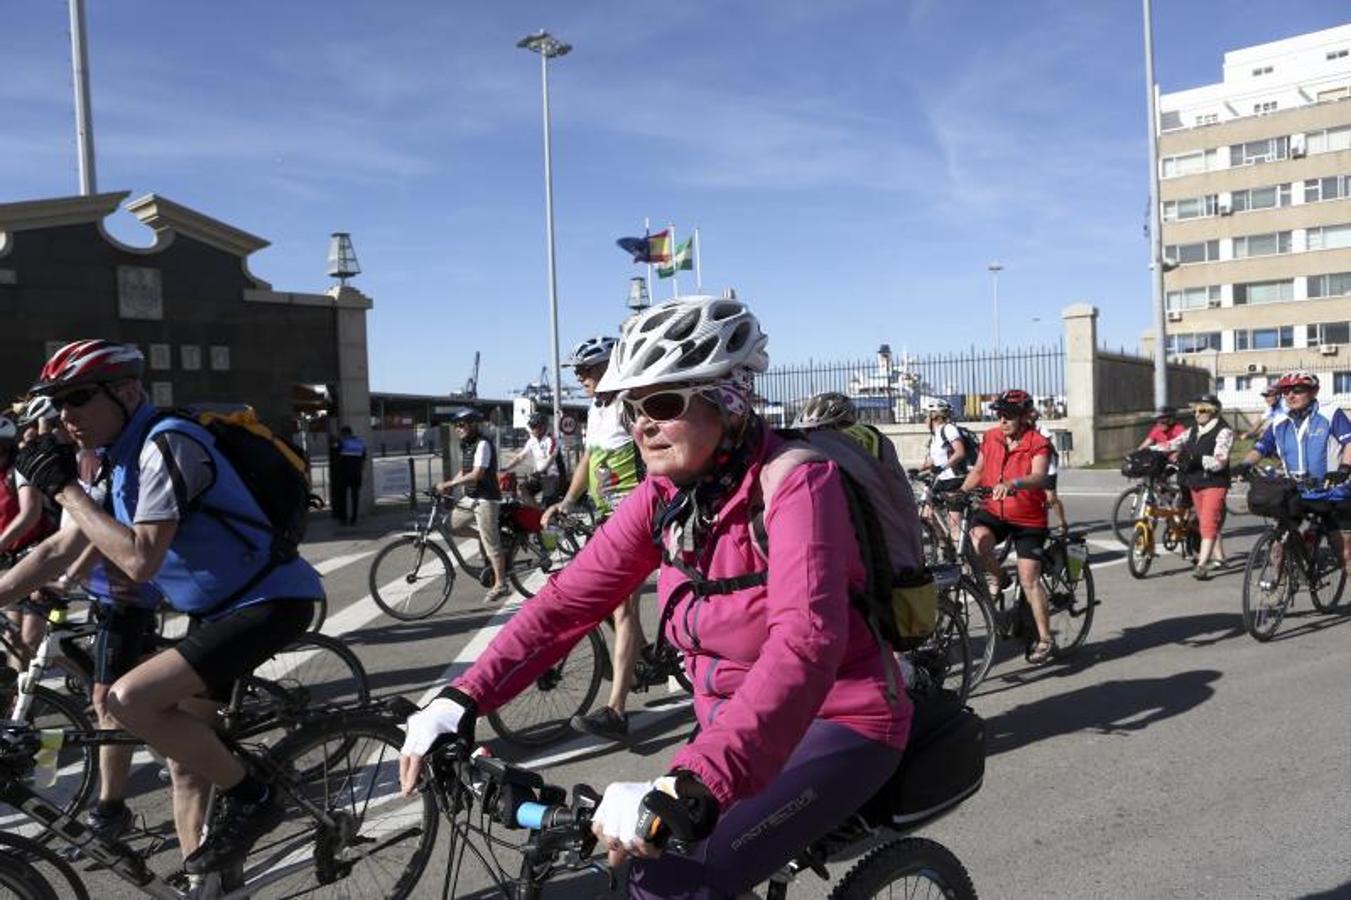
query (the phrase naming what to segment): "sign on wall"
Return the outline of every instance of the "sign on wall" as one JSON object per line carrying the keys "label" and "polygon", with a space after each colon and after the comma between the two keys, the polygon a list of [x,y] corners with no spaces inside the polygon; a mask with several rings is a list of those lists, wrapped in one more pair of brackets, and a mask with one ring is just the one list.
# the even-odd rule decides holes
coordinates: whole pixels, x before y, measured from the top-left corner
{"label": "sign on wall", "polygon": [[118,285],[119,317],[126,319],[138,319],[163,320],[162,282],[160,269],[147,267],[117,266]]}

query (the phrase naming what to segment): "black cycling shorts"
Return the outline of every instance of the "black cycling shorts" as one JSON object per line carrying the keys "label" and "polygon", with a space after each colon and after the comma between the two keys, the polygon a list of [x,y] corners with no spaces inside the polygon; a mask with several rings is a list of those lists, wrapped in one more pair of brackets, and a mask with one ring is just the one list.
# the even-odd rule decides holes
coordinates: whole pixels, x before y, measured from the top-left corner
{"label": "black cycling shorts", "polygon": [[137,665],[153,646],[152,640],[157,632],[156,610],[114,604],[104,606],[101,612],[94,647],[94,684],[110,685]]}
{"label": "black cycling shorts", "polygon": [[1044,477],[1043,489],[1048,492],[1057,490],[1058,474],[1051,474]]}
{"label": "black cycling shorts", "polygon": [[193,619],[186,635],[175,647],[206,685],[212,699],[227,702],[238,678],[253,671],[256,667],[296,639],[307,630],[313,618],[315,600],[290,598],[266,601],[241,608],[220,619],[209,622]]}
{"label": "black cycling shorts", "polygon": [[981,509],[973,515],[970,522],[972,527],[983,526],[992,532],[998,544],[1012,537],[1014,542],[1016,554],[1019,559],[1032,559],[1041,562],[1045,561],[1044,546],[1050,531],[1046,528],[1017,525],[998,518],[987,510]]}

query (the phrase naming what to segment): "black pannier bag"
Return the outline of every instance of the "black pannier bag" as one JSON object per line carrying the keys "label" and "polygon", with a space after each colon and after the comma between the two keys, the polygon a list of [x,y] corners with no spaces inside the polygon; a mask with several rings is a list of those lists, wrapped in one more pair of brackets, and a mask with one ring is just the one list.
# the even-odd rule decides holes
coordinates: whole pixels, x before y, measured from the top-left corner
{"label": "black pannier bag", "polygon": [[1301,513],[1302,507],[1298,490],[1292,485],[1282,479],[1262,478],[1253,478],[1250,483],[1248,494],[1248,507],[1251,514],[1271,518],[1297,518]]}
{"label": "black pannier bag", "polygon": [[913,697],[914,711],[908,742],[896,771],[863,808],[862,815],[873,826],[908,830],[935,819],[950,811],[981,788],[985,769],[986,735],[983,719],[968,707],[964,706],[956,693],[948,690],[932,690]]}
{"label": "black pannier bag", "polygon": [[1156,477],[1162,475],[1167,465],[1167,459],[1165,454],[1150,450],[1137,450],[1126,455],[1121,464],[1121,472],[1123,476],[1130,478]]}

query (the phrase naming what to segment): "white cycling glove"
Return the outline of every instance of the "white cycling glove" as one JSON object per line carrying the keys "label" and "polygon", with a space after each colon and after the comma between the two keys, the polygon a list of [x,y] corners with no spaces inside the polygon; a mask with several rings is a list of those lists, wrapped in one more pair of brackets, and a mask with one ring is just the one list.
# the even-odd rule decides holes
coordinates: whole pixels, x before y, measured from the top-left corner
{"label": "white cycling glove", "polygon": [[406,755],[424,756],[437,738],[443,734],[454,733],[458,731],[467,711],[465,707],[457,701],[447,698],[437,698],[430,702],[428,706],[411,715],[406,722],[406,737],[400,753]]}
{"label": "white cycling glove", "polygon": [[617,840],[626,847],[639,838],[638,829],[639,820],[644,811],[642,804],[643,798],[655,788],[656,782],[613,782],[606,787],[600,803],[592,818],[593,824],[600,824],[604,838]]}

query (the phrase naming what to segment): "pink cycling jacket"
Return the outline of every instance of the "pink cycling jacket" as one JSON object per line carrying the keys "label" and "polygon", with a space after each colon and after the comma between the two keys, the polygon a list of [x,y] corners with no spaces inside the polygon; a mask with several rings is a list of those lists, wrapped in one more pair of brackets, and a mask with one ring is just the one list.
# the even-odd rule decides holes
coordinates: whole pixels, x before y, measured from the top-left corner
{"label": "pink cycling jacket", "polygon": [[[836,464],[823,461],[797,465],[776,485],[764,520],[769,539],[768,584],[700,599],[681,589],[667,628],[667,639],[682,650],[693,685],[699,736],[677,753],[670,765],[697,773],[723,806],[758,793],[776,777],[814,719],[836,722],[868,738],[901,749],[907,736],[912,709],[904,692],[889,703],[883,665],[896,665],[890,654],[884,654],[849,598],[849,587],[863,584],[865,577]],[[476,699],[483,714],[491,711],[525,689],[639,587],[662,560],[651,536],[657,501],[670,499],[677,491],[668,479],[651,475],[619,507],[578,556],[515,615],[475,664],[453,684]],[[784,445],[779,437],[767,434],[743,481],[718,512],[704,560],[683,560],[711,579],[739,576],[765,568],[750,530],[752,491],[764,462]],[[675,566],[662,566],[658,584],[659,611],[686,577]],[[644,616],[651,628],[655,613]]]}

